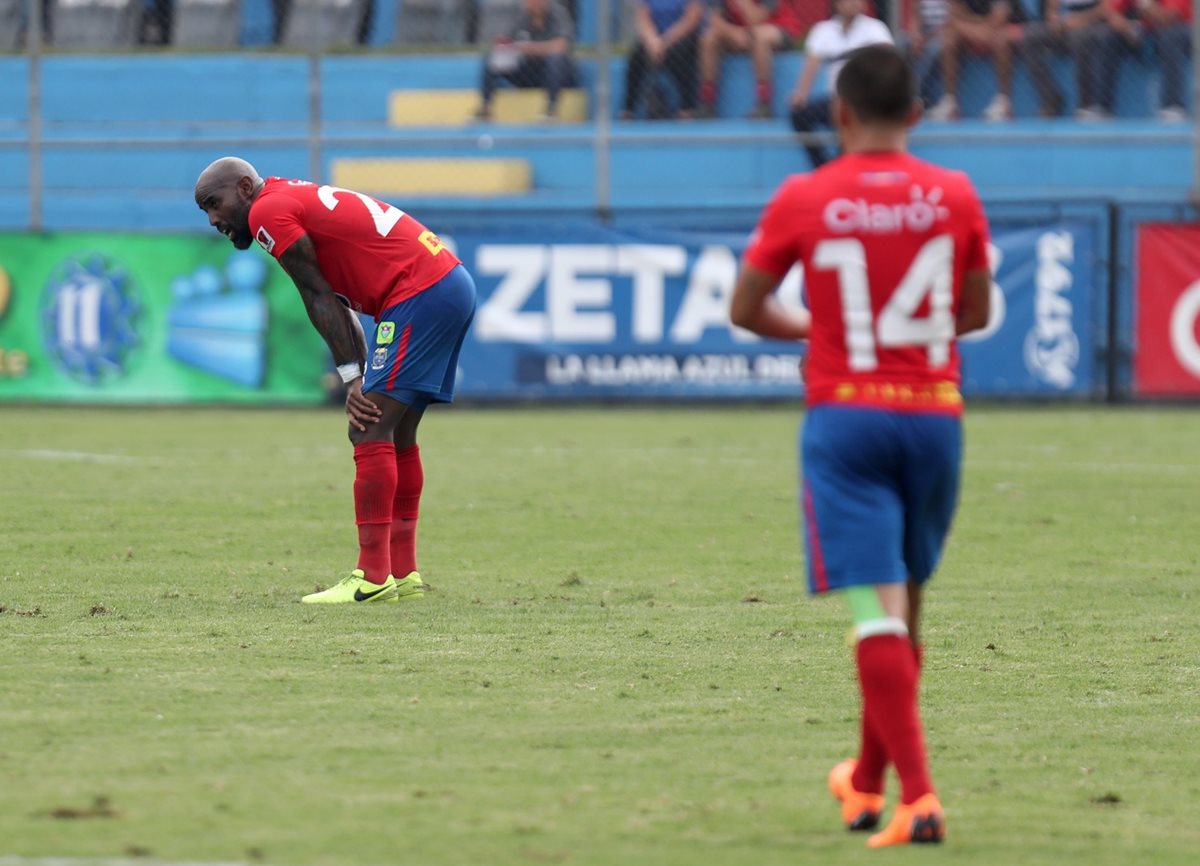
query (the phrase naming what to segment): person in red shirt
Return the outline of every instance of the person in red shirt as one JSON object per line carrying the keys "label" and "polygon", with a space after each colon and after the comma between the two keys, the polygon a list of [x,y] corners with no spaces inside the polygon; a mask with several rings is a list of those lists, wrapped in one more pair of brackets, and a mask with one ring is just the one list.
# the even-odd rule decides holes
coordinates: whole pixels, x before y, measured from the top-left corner
{"label": "person in red shirt", "polygon": [[[859,755],[836,765],[827,780],[850,830],[874,829],[882,815],[884,770],[894,764],[901,781],[901,800],[886,828],[867,839],[870,848],[943,839],[945,816],[930,777],[918,707],[918,679],[921,657],[918,623],[923,588],[937,565],[956,505],[961,458],[961,394],[956,336],[985,326],[989,313],[988,226],[979,200],[967,176],[919,160],[906,152],[907,130],[921,115],[911,72],[901,51],[879,43],[853,51],[837,79],[834,112],[844,155],[811,173],[786,180],[766,208],[746,250],[730,306],[733,323],[767,338],[811,341],[804,368],[808,407],[801,438],[802,475],[800,496],[810,592],[842,591],[855,622],[857,670],[863,698]],[[772,294],[797,262],[803,266],[809,310],[786,308]]]}
{"label": "person in red shirt", "polygon": [[710,13],[708,25],[701,34],[699,52],[700,80],[700,98],[699,117],[716,117],[717,89],[722,51],[745,52],[751,55],[756,83],[755,103],[749,114],[749,118],[764,119],[773,117],[773,59],[775,52],[790,50],[796,47],[803,35],[820,16],[815,7],[803,6],[796,0],[716,0]]}
{"label": "person in red shirt", "polygon": [[[354,498],[360,550],[357,568],[331,588],[303,597],[305,603],[348,603],[420,598],[424,585],[416,566],[415,537],[424,476],[416,439],[418,425],[428,404],[452,401],[458,356],[475,311],[475,286],[469,273],[434,233],[404,211],[360,193],[328,185],[273,177],[263,180],[247,161],[227,156],[206,167],[195,184],[195,200],[214,227],[241,250],[256,242],[279,262],[295,283],[312,323],[327,344],[347,389],[346,408],[356,467]],[[354,310],[374,317],[374,334],[369,346]]]}

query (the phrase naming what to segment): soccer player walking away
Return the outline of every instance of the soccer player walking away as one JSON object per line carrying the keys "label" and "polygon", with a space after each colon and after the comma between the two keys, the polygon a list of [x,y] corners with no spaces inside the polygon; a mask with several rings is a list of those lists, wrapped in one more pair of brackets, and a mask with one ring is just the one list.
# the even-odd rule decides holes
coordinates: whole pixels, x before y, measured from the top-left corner
{"label": "soccer player walking away", "polygon": [[[837,79],[834,115],[844,155],[812,173],[788,178],[766,208],[747,249],[732,300],[732,322],[768,338],[811,341],[805,367],[808,409],[801,435],[801,506],[810,591],[817,594],[840,589],[855,622],[857,670],[863,698],[859,755],[835,765],[827,780],[849,830],[874,830],[882,815],[884,773],[889,763],[895,766],[903,790],[890,823],[866,840],[869,847],[940,841],[945,835],[945,816],[930,777],[917,700],[922,648],[917,638],[922,589],[937,565],[956,505],[961,458],[961,412],[959,359],[955,336],[984,327],[989,316],[988,226],[978,197],[965,175],[920,161],[906,152],[907,132],[921,114],[905,56],[890,45],[874,45],[853,51]],[[784,308],[772,293],[797,261],[803,264],[809,311]]]}
{"label": "soccer player walking away", "polygon": [[[452,401],[459,352],[475,311],[475,286],[469,273],[435,234],[405,212],[363,194],[336,187],[274,177],[263,180],[246,160],[227,156],[207,166],[196,181],[195,199],[213,226],[241,250],[257,241],[293,279],[312,323],[328,345],[343,381],[347,384],[346,411],[356,467],[354,498],[359,544],[358,567],[331,588],[302,597],[305,603],[348,603],[420,598],[425,587],[417,570],[415,550],[416,528],[424,478],[416,434],[424,409],[431,403]],[[374,316],[375,328],[370,346],[353,310]]]}

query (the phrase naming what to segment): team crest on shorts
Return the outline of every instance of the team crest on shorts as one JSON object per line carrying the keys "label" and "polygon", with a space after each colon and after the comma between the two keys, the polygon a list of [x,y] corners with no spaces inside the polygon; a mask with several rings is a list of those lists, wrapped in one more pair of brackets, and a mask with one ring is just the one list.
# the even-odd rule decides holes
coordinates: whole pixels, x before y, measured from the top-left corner
{"label": "team crest on shorts", "polygon": [[376,344],[386,345],[392,343],[395,335],[395,324],[392,322],[381,322],[378,326],[376,340]]}
{"label": "team crest on shorts", "polygon": [[374,353],[371,366],[372,370],[382,370],[386,367],[388,353],[386,349],[382,348],[377,348]]}

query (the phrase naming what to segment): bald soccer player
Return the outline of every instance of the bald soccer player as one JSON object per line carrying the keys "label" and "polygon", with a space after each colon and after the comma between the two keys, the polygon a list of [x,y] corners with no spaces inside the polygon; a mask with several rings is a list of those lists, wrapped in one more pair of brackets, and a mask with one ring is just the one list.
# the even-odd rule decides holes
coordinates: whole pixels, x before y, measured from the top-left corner
{"label": "bald soccer player", "polygon": [[[337,187],[275,177],[262,179],[252,165],[237,157],[224,157],[206,167],[195,184],[195,200],[213,226],[241,250],[256,242],[280,263],[296,285],[312,324],[328,345],[347,390],[346,409],[356,468],[354,498],[359,544],[358,567],[329,589],[302,597],[305,603],[328,604],[381,602],[421,598],[424,586],[417,570],[415,546],[423,473],[416,436],[425,408],[432,403],[452,401],[459,351],[475,312],[475,287],[469,272],[435,234],[405,212],[366,195]],[[352,310],[374,317],[374,334],[369,342]]]}

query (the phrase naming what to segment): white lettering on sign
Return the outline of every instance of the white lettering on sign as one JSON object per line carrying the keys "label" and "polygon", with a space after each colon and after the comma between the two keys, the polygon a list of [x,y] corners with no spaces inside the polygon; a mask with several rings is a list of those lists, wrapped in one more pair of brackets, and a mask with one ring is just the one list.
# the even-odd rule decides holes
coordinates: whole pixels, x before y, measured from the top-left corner
{"label": "white lettering on sign", "polygon": [[1200,280],[1191,284],[1180,296],[1173,307],[1170,322],[1170,343],[1176,358],[1183,367],[1194,376],[1200,377],[1200,345],[1197,341],[1196,334],[1197,319],[1200,315]]}
{"label": "white lettering on sign", "polygon": [[[757,341],[756,336],[729,324],[729,306],[739,264],[733,250],[724,245],[707,245],[700,250],[689,272],[687,248],[681,245],[592,245],[481,245],[477,251],[474,272],[481,276],[500,277],[497,287],[479,307],[474,334],[483,342],[536,343],[550,341],[580,344],[606,344],[616,340],[618,321],[612,278],[621,277],[631,279],[628,315],[633,341],[640,343],[673,342],[683,344],[700,342],[710,329],[719,329],[741,342]],[[796,267],[784,278],[777,295],[785,305],[800,307],[801,271]],[[686,277],[686,289],[671,321],[667,321],[666,278]]]}
{"label": "white lettering on sign", "polygon": [[1073,329],[1073,309],[1070,297],[1073,279],[1069,264],[1074,261],[1074,236],[1069,232],[1046,232],[1037,241],[1037,267],[1035,280],[1034,324],[1025,341],[1024,352],[1027,367],[1035,377],[1060,389],[1068,389],[1075,381],[1074,371],[1080,356],[1079,340]]}

